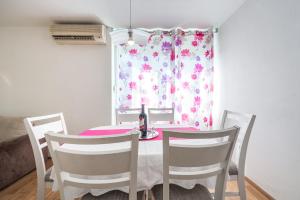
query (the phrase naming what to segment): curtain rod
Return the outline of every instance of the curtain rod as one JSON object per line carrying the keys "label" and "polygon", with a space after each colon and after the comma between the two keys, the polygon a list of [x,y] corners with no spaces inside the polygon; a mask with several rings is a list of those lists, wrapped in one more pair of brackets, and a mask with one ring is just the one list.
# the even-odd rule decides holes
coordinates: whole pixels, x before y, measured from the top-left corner
{"label": "curtain rod", "polygon": [[[144,28],[136,28],[134,29],[144,31],[150,33],[157,31],[167,31],[165,32],[171,31],[182,30],[187,32],[190,31],[204,31],[202,32],[208,31],[212,31],[213,33],[217,33],[219,32],[219,28],[216,27],[214,28],[201,29],[197,28],[189,28],[185,29],[180,27],[178,27],[174,28],[167,29],[161,28],[154,28],[150,29]],[[112,29],[110,30],[121,30],[124,28],[118,28],[108,27]]]}
{"label": "curtain rod", "polygon": [[137,28],[137,29],[149,32],[160,31],[175,31],[173,30],[177,31],[175,30],[190,31],[213,31],[211,32],[216,33],[218,32],[218,28],[208,28],[204,29],[196,28],[185,28],[187,29],[179,27],[175,27],[173,28],[168,29],[162,28],[154,28],[150,29],[144,28]]}

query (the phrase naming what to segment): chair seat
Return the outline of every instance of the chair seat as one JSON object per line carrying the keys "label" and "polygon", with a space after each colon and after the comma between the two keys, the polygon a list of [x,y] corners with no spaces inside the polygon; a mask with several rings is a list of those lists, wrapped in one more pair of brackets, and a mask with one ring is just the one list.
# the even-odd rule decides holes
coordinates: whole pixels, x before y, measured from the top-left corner
{"label": "chair seat", "polygon": [[52,169],[54,167],[49,167],[51,168],[47,169],[46,173],[44,178],[45,182],[53,182],[53,179],[50,178]]}
{"label": "chair seat", "polygon": [[[114,191],[110,191],[102,195],[98,196],[93,196],[93,195],[89,193],[85,195],[80,199],[83,200],[129,200],[129,194],[118,190],[112,190]],[[140,191],[139,193],[138,191],[137,198],[138,200],[142,200],[143,198],[144,191]]]}
{"label": "chair seat", "polygon": [[[195,185],[195,187],[191,189],[186,189],[180,186],[174,184],[170,184],[170,200],[213,200],[212,196],[208,190],[207,188],[202,185],[199,184]],[[155,200],[162,200],[163,198],[163,185],[161,184],[153,187],[151,191],[152,191],[154,196]]]}
{"label": "chair seat", "polygon": [[229,167],[229,175],[238,175],[238,168],[236,164],[232,162],[230,162]]}

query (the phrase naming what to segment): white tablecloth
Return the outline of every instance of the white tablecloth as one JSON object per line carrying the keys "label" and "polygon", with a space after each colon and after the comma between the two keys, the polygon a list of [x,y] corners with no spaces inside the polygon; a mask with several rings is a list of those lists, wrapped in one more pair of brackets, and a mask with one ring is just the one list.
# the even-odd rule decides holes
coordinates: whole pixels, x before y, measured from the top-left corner
{"label": "white tablecloth", "polygon": [[[139,143],[138,161],[138,165],[137,182],[138,191],[144,190],[151,189],[154,185],[163,183],[163,168],[162,170],[163,162],[163,155],[162,140],[157,140],[155,141],[143,141]],[[65,193],[67,199],[71,199],[79,197],[89,192],[96,196],[107,192],[107,190],[99,190],[95,189],[91,190],[76,188],[70,188],[66,188]],[[170,181],[189,189],[193,187],[197,182],[210,188],[214,186],[215,182],[215,178],[210,178],[206,179],[180,182],[176,181]],[[89,151],[94,149],[105,148],[105,150],[111,148],[116,148],[111,145],[101,145],[101,147],[94,145],[89,146],[79,145],[74,145],[66,144],[65,148],[87,150]],[[171,142],[178,143],[184,143],[186,142],[190,144],[195,143],[200,144],[205,144],[210,143],[213,141],[193,140],[175,140]],[[135,128],[127,125],[126,126],[106,126],[94,128],[92,129],[94,130],[124,128]],[[53,188],[52,186],[53,191],[58,191],[57,183],[54,170],[52,170],[51,178],[54,179]],[[178,127],[180,126],[168,125],[157,125],[158,128],[171,128]],[[118,189],[128,193],[128,188],[124,187],[125,188],[118,188]],[[93,178],[91,177],[84,177],[87,178]],[[123,143],[122,145],[128,145]]]}

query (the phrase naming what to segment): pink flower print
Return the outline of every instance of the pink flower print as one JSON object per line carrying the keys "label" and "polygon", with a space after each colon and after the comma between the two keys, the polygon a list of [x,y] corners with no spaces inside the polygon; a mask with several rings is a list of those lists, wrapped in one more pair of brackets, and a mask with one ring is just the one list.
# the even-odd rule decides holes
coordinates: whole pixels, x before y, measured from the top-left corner
{"label": "pink flower print", "polygon": [[181,50],[181,56],[190,56],[190,53],[189,49],[185,49]]}
{"label": "pink flower print", "polygon": [[199,96],[195,96],[197,97],[194,97],[194,104],[196,105],[200,105],[201,101],[201,98]]}
{"label": "pink flower print", "polygon": [[168,80],[168,78],[166,74],[163,74],[161,80],[161,84],[166,84]]}
{"label": "pink flower print", "polygon": [[124,72],[120,71],[122,72],[119,72],[119,79],[124,80],[126,80],[127,79],[129,75]]}
{"label": "pink flower print", "polygon": [[204,89],[208,89],[208,84],[205,84],[204,87]]}
{"label": "pink flower print", "polygon": [[169,42],[163,42],[162,47],[161,47],[163,52],[169,52],[171,50],[172,44]]}
{"label": "pink flower print", "polygon": [[143,70],[146,71],[150,71],[152,68],[150,65],[145,63],[144,65],[143,63]]}
{"label": "pink flower print", "polygon": [[212,47],[211,49],[206,51],[205,54],[205,55],[208,59],[212,59],[214,56],[214,52]]}
{"label": "pink flower print", "polygon": [[149,39],[148,37],[148,42],[149,44],[152,40],[153,35],[150,35]]}
{"label": "pink flower print", "polygon": [[182,121],[188,121],[189,119],[189,115],[185,113],[184,113],[181,115]]}
{"label": "pink flower print", "polygon": [[209,126],[212,127],[213,123],[213,121],[212,114],[210,114],[209,122]]}
{"label": "pink flower print", "polygon": [[201,73],[203,69],[203,67],[200,63],[196,63],[198,64],[195,64],[194,73]]}
{"label": "pink flower print", "polygon": [[153,85],[153,90],[157,90],[158,88],[158,86],[157,85]]}
{"label": "pink flower print", "polygon": [[130,55],[134,56],[135,55],[137,54],[137,49],[130,49],[129,51]]}
{"label": "pink flower print", "polygon": [[129,82],[129,87],[131,90],[136,89],[136,82]]}
{"label": "pink flower print", "polygon": [[180,70],[176,75],[177,79],[181,79],[182,74],[181,74]]}
{"label": "pink flower print", "polygon": [[211,48],[210,53],[210,58],[212,59],[214,56],[214,52],[213,48]]}
{"label": "pink flower print", "polygon": [[129,106],[121,104],[119,107],[121,109],[128,109],[129,107]]}
{"label": "pink flower print", "polygon": [[192,42],[192,46],[196,47],[198,44],[199,43],[195,40],[193,41]]}
{"label": "pink flower print", "polygon": [[171,61],[174,61],[175,59],[175,52],[176,51],[172,50],[170,56]]}
{"label": "pink flower print", "polygon": [[208,57],[210,53],[210,51],[208,49],[205,53],[205,56]]}
{"label": "pink flower print", "polygon": [[184,63],[182,61],[180,64],[181,69],[182,68],[184,67]]}
{"label": "pink flower print", "polygon": [[146,97],[142,97],[141,100],[141,104],[147,104],[145,105],[149,104],[149,99]]}
{"label": "pink flower print", "polygon": [[193,80],[197,79],[197,75],[196,74],[192,74],[191,77]]}
{"label": "pink flower print", "polygon": [[184,89],[188,89],[189,87],[189,83],[185,81],[186,82],[183,82],[182,86]]}
{"label": "pink flower print", "polygon": [[176,70],[176,68],[173,68],[172,72],[175,76]]}
{"label": "pink flower print", "polygon": [[174,84],[172,84],[170,89],[170,93],[173,94],[174,94],[176,89]]}
{"label": "pink flower print", "polygon": [[158,52],[154,51],[156,52],[153,52],[153,57],[157,57],[158,56]]}
{"label": "pink flower print", "polygon": [[179,38],[178,37],[175,41],[175,45],[178,46],[180,46],[182,44],[182,40]]}
{"label": "pink flower print", "polygon": [[212,82],[210,86],[210,91],[213,92],[214,90],[214,84]]}
{"label": "pink flower print", "polygon": [[196,107],[193,107],[190,109],[192,113],[195,113],[197,111]]}
{"label": "pink flower print", "polygon": [[128,94],[127,97],[128,100],[131,100],[132,99],[132,95]]}
{"label": "pink flower print", "polygon": [[205,123],[209,120],[208,119],[207,117],[204,117],[203,120]]}
{"label": "pink flower print", "polygon": [[179,104],[176,109],[177,109],[177,112],[180,113],[182,112],[182,108],[181,104]]}
{"label": "pink flower print", "polygon": [[138,79],[141,80],[144,78],[143,75],[144,74],[139,74]]}
{"label": "pink flower print", "polygon": [[204,33],[199,31],[196,31],[196,32],[194,36],[195,40],[197,40],[202,41],[204,36]]}
{"label": "pink flower print", "polygon": [[196,128],[197,127],[201,124],[197,121],[195,123]]}

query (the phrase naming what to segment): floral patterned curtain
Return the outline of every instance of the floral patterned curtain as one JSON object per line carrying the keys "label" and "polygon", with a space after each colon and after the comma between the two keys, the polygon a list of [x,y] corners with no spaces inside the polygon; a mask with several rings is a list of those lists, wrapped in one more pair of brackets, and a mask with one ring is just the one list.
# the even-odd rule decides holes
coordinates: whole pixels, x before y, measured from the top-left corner
{"label": "floral patterned curtain", "polygon": [[175,107],[175,123],[193,125],[201,129],[212,128],[213,84],[213,34],[209,32],[193,31],[185,32],[181,30],[166,32],[157,31],[151,35],[146,45],[135,45],[131,46],[123,45],[117,45],[117,52],[116,87],[116,106],[119,108],[138,108],[143,102],[148,107],[160,108],[171,107]]}

